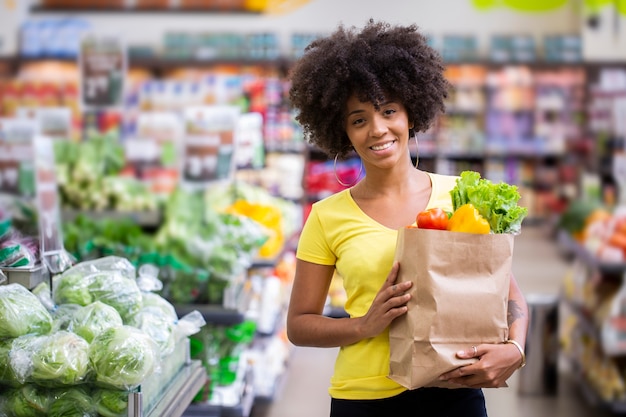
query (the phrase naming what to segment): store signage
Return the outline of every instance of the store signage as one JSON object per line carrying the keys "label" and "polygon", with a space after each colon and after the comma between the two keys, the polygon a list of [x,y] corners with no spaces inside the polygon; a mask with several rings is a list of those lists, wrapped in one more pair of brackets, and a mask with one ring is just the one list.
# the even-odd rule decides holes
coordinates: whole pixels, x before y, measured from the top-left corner
{"label": "store signage", "polygon": [[234,143],[235,131],[240,113],[239,106],[217,105],[215,106],[206,106],[192,107],[185,109],[185,132],[181,179],[184,184],[194,187],[205,187],[215,181],[232,179],[234,172]]}
{"label": "store signage", "polygon": [[38,213],[40,236],[40,248],[42,259],[52,274],[62,273],[72,265],[72,259],[65,249],[61,227],[60,205],[56,175],[53,140],[45,136],[38,135],[34,138],[35,160],[36,197]]}
{"label": "store signage", "polygon": [[14,118],[0,118],[0,193],[14,196],[27,197],[34,197],[35,192],[33,164],[33,142],[34,138],[38,133],[38,124],[33,120]]}
{"label": "store signage", "polygon": [[72,110],[68,107],[43,107],[37,108],[21,107],[17,109],[17,117],[22,118],[33,119],[38,125],[39,133],[45,136],[55,139],[70,139],[72,136]]}
{"label": "store signage", "polygon": [[144,112],[139,114],[136,123],[137,127],[135,136],[124,140],[125,156],[127,163],[127,169],[131,170],[131,174],[149,185],[152,192],[159,194],[168,194],[173,192],[178,182],[180,158],[184,127],[182,118],[177,112]]}
{"label": "store signage", "polygon": [[80,40],[79,59],[81,99],[84,108],[99,109],[115,107],[121,107],[122,103],[127,64],[127,56],[125,48],[119,37],[91,34],[87,34]]}

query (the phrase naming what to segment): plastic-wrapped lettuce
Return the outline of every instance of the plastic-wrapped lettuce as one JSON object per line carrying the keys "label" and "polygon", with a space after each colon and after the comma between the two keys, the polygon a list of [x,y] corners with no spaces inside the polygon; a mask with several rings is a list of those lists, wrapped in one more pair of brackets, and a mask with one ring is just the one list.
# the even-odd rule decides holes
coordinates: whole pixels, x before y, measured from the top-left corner
{"label": "plastic-wrapped lettuce", "polygon": [[73,266],[63,273],[63,275],[77,275],[86,276],[97,272],[112,271],[118,272],[123,276],[129,279],[134,280],[136,277],[136,269],[129,260],[121,257],[113,256],[104,257],[81,262]]}
{"label": "plastic-wrapped lettuce", "polygon": [[98,388],[93,391],[92,398],[99,416],[106,417],[128,417],[128,397],[129,393],[126,391],[116,390],[110,389]]}
{"label": "plastic-wrapped lettuce", "polygon": [[123,324],[122,318],[116,309],[100,301],[95,301],[89,305],[80,307],[75,311],[70,321],[69,326],[70,330],[83,338],[88,342],[91,343],[94,337],[106,329],[113,327],[121,327]]}
{"label": "plastic-wrapped lettuce", "polygon": [[111,306],[117,310],[125,323],[129,321],[142,308],[142,294],[134,279],[130,279],[116,271],[107,271],[93,274],[90,278],[89,290],[95,300],[100,301]]}
{"label": "plastic-wrapped lettuce", "polygon": [[52,323],[52,317],[36,296],[23,286],[16,283],[0,286],[0,338],[13,338],[28,334],[46,334],[51,331]]}
{"label": "plastic-wrapped lettuce", "polygon": [[97,417],[98,413],[88,390],[83,387],[73,387],[58,393],[50,405],[47,417]]}
{"label": "plastic-wrapped lettuce", "polygon": [[157,344],[159,348],[161,356],[165,357],[173,352],[176,344],[174,332],[175,326],[175,322],[172,318],[157,307],[148,306],[141,309],[132,319],[129,324],[143,331],[153,339]]}
{"label": "plastic-wrapped lettuce", "polygon": [[66,330],[70,329],[72,320],[75,313],[83,306],[76,304],[63,304],[56,307],[52,314],[53,322],[52,328],[52,332],[56,332],[62,330]]}
{"label": "plastic-wrapped lettuce", "polygon": [[55,303],[59,305],[70,303],[86,306],[96,301],[100,301],[115,308],[125,322],[140,310],[142,305],[142,299],[141,292],[135,280],[128,277],[119,271],[100,271],[80,276],[75,273],[65,273],[55,279],[53,294]]}
{"label": "plastic-wrapped lettuce", "polygon": [[160,295],[152,292],[142,292],[142,303],[143,307],[155,307],[161,309],[164,314],[169,317],[174,321],[178,320],[178,316],[174,307],[170,302]]}
{"label": "plastic-wrapped lettuce", "polygon": [[2,396],[0,402],[0,415],[4,416],[25,417],[44,417],[48,415],[50,405],[54,398],[53,394],[50,390],[38,387],[34,385],[28,384],[13,389],[2,392]]}
{"label": "plastic-wrapped lettuce", "polygon": [[11,365],[10,356],[11,349],[12,347],[13,339],[4,339],[0,341],[0,386],[15,386],[20,385],[18,381]]}
{"label": "plastic-wrapped lettuce", "polygon": [[11,365],[18,379],[22,382],[33,382],[42,386],[52,387],[74,385],[84,382],[88,379],[91,370],[89,360],[89,345],[83,338],[69,331],[60,331],[49,335],[39,336],[24,336],[14,340],[10,354]]}
{"label": "plastic-wrapped lettuce", "polygon": [[107,329],[94,338],[90,346],[90,361],[95,372],[95,381],[99,386],[130,390],[140,385],[147,377],[160,370],[159,366],[160,354],[157,344],[151,337],[141,330],[132,326],[124,325],[125,326]]}

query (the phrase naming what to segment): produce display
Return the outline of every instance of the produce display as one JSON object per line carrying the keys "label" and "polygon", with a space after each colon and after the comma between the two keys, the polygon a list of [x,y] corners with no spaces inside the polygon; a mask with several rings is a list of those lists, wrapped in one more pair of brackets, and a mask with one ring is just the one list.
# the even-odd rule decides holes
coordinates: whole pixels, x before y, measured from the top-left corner
{"label": "produce display", "polygon": [[78,215],[73,222],[64,222],[64,236],[65,246],[77,259],[82,260],[109,255],[122,256],[138,267],[145,264],[156,264],[159,268],[159,278],[163,283],[162,295],[173,303],[222,304],[224,288],[234,281],[258,258],[272,259],[280,254],[286,243],[286,237],[294,234],[297,228],[296,204],[271,196],[263,189],[238,183],[217,185],[206,191],[188,191],[177,188],[164,202],[164,221],[156,231],[145,231],[130,220],[93,219],[85,215]]}
{"label": "produce display", "polygon": [[[19,284],[0,285],[0,416],[127,416],[128,393],[134,391],[151,377],[159,378],[174,349],[174,343],[198,332],[206,322],[197,311],[178,319],[172,305],[160,296],[149,290],[160,287],[157,277],[147,275],[155,269],[139,271],[127,260],[121,257],[109,256],[79,263],[54,278],[51,291],[45,283],[31,292]],[[165,390],[168,381],[163,381]]]}
{"label": "produce display", "polygon": [[54,142],[57,174],[57,178],[62,207],[79,210],[95,211],[112,210],[129,212],[156,211],[159,207],[158,197],[152,193],[146,184],[133,177],[127,177],[120,175],[126,163],[123,146],[115,136],[93,136],[81,142],[58,140]]}

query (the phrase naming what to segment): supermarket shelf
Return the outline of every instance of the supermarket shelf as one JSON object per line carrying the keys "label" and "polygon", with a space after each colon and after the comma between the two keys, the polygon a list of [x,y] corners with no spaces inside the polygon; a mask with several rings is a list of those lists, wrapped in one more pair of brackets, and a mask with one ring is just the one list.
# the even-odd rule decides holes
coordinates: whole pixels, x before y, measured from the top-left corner
{"label": "supermarket shelf", "polygon": [[618,263],[604,262],[596,257],[582,245],[574,240],[568,233],[559,233],[558,240],[560,244],[566,252],[570,253],[585,263],[589,267],[597,269],[600,273],[608,275],[620,275],[626,272],[626,263]]}
{"label": "supermarket shelf", "polygon": [[247,361],[246,355],[242,355],[239,365],[237,380],[229,386],[215,388],[212,394],[215,398],[238,397],[237,404],[220,404],[218,400],[205,403],[193,403],[188,406],[183,415],[186,417],[249,417],[254,403],[255,397],[253,382],[253,371]]}
{"label": "supermarket shelf", "polygon": [[115,211],[110,210],[104,211],[85,211],[64,209],[66,210],[62,210],[62,220],[66,222],[71,222],[75,220],[78,215],[83,215],[91,219],[99,220],[103,219],[118,220],[129,219],[131,220],[140,226],[147,227],[157,227],[162,223],[163,219],[162,213],[159,211],[133,212]]}
{"label": "supermarket shelf", "polygon": [[584,374],[577,363],[574,363],[574,368],[577,374],[579,374],[578,378],[576,378],[581,393],[585,399],[591,406],[617,414],[622,414],[626,413],[626,401],[622,400],[617,400],[611,401],[603,399],[596,391],[587,380]]}
{"label": "supermarket shelf", "polygon": [[205,320],[209,323],[219,325],[225,325],[225,326],[238,324],[243,322],[245,318],[245,314],[238,310],[226,308],[220,305],[206,304],[178,304],[174,306],[178,316],[182,317],[187,314],[196,311],[200,312]]}
{"label": "supermarket shelf", "polygon": [[176,377],[159,402],[149,414],[147,417],[158,417],[162,416],[175,417],[182,416],[194,397],[204,384],[207,378],[206,370],[202,365],[200,361],[193,361],[183,368]]}

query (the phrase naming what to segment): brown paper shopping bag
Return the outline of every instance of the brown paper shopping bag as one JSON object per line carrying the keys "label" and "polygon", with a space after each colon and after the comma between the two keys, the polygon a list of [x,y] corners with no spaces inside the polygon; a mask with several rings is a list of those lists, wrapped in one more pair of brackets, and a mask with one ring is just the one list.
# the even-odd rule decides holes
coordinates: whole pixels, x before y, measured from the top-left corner
{"label": "brown paper shopping bag", "polygon": [[390,327],[390,378],[409,389],[426,386],[459,387],[450,383],[438,381],[439,376],[460,366],[472,363],[475,359],[458,359],[455,352],[483,343],[501,343],[508,338],[507,309],[509,284],[511,273],[514,235],[508,234],[477,234],[413,228],[404,228],[399,231],[395,257],[400,263],[398,282],[413,281],[407,313],[393,321]]}

